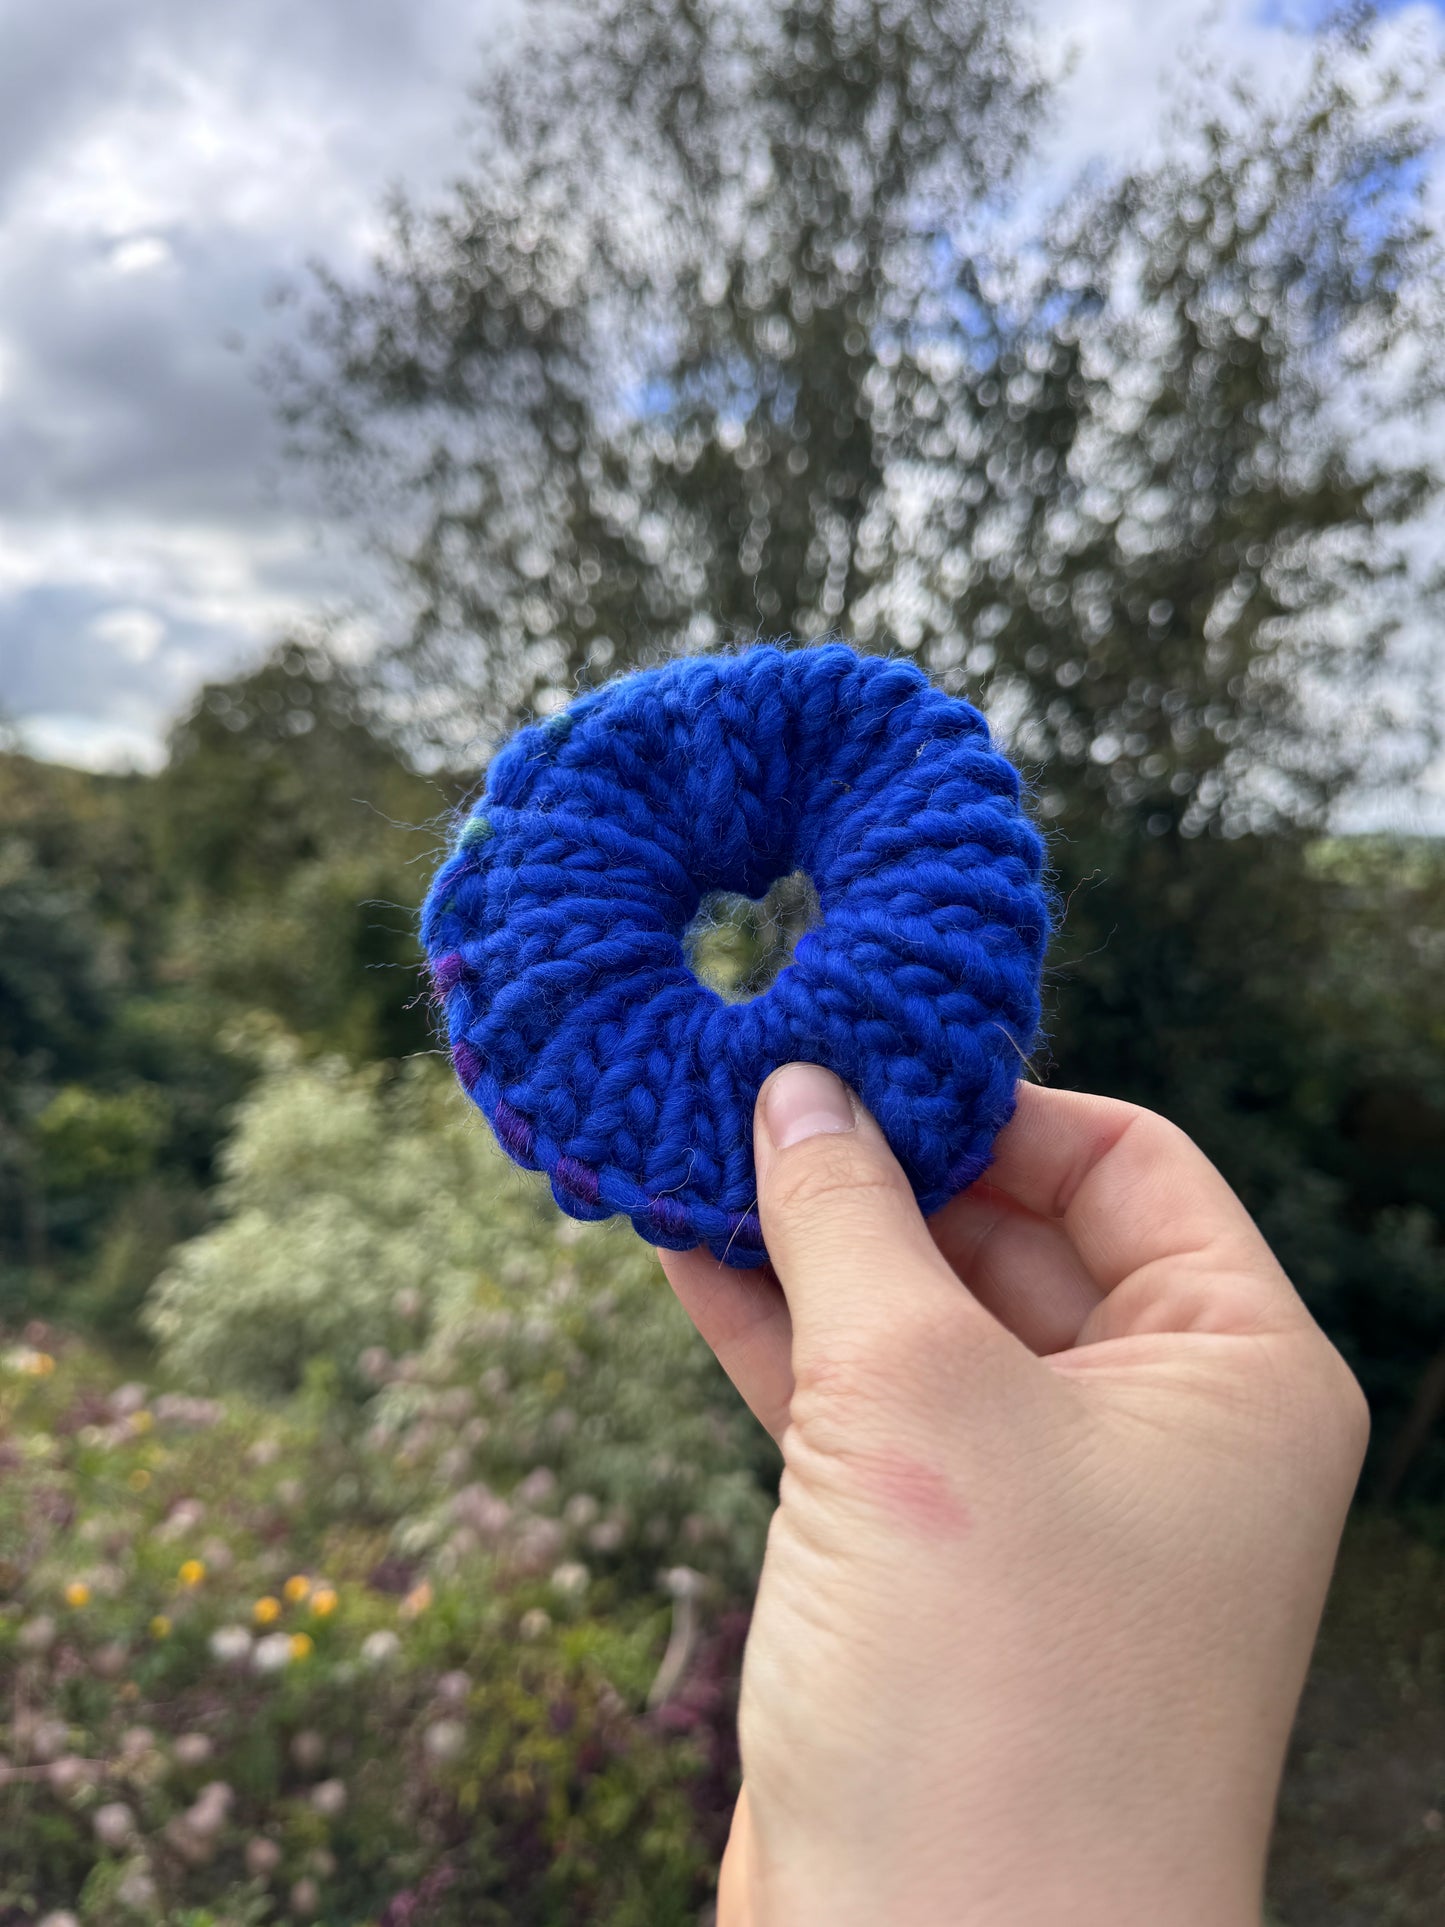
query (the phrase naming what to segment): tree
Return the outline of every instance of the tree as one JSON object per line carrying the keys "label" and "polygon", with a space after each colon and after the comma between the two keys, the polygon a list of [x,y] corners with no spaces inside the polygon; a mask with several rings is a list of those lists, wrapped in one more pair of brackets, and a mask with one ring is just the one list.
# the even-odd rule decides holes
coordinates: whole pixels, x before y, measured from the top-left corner
{"label": "tree", "polygon": [[[584,13],[546,6],[535,32],[478,95],[484,133],[476,170],[430,215],[399,202],[373,277],[353,287],[326,276],[305,352],[280,369],[283,403],[303,448],[322,461],[352,499],[382,500],[389,545],[416,595],[416,622],[386,662],[410,723],[423,738],[475,746],[534,700],[555,704],[575,683],[668,649],[757,631],[822,631],[847,616],[881,559],[861,535],[885,488],[874,391],[885,342],[897,340],[985,200],[1006,190],[1042,99],[1008,7],[975,0],[797,0],[777,9],[681,0],[611,0]],[[895,369],[892,407],[909,406],[907,377]]]}
{"label": "tree", "polygon": [[146,800],[159,867],[177,903],[171,922],[173,970],[228,1011],[269,1010],[314,1044],[364,1057],[402,1055],[432,1042],[413,925],[425,867],[441,851],[444,821],[459,789],[443,775],[425,779],[400,759],[369,722],[367,698],[343,663],[318,641],[292,638],[250,672],[204,688],[170,734],[168,762]]}
{"label": "tree", "polygon": [[673,0],[615,0],[584,18],[548,6],[534,35],[485,87],[478,166],[433,213],[399,202],[374,273],[351,286],[331,277],[281,388],[299,442],[353,498],[380,499],[417,617],[384,658],[385,683],[416,736],[484,745],[524,707],[659,651],[755,633],[843,629],[869,645],[915,651],[946,683],[975,689],[1046,778],[1044,810],[1072,822],[1131,816],[1156,833],[1317,821],[1390,733],[1404,768],[1431,748],[1434,725],[1398,659],[1379,677],[1408,609],[1427,614],[1440,583],[1401,578],[1404,547],[1437,479],[1384,431],[1441,398],[1434,358],[1419,353],[1436,326],[1440,256],[1419,212],[1436,59],[1396,60],[1367,18],[1325,32],[1306,80],[1280,103],[1216,75],[1173,103],[1184,132],[1159,166],[1078,184],[1027,245],[1009,245],[997,218],[1028,149],[1043,97],[1009,13],[959,0],[926,8],[813,0],[771,10]]}

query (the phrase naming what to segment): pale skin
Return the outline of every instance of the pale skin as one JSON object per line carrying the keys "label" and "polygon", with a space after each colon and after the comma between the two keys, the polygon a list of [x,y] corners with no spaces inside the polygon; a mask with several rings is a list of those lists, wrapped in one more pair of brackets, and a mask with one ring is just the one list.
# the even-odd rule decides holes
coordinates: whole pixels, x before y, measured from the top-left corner
{"label": "pale skin", "polygon": [[754,1120],[759,1202],[772,1272],[729,1272],[704,1251],[660,1254],[673,1288],[752,1411],[782,1447],[784,1469],[744,1662],[739,1720],[744,1782],[720,1876],[718,1927],[1258,1927],[1269,1831],[1287,1742],[1367,1435],[1367,1408],[1352,1374],[1315,1323],[1233,1190],[1187,1135],[1155,1113],[1109,1098],[1024,1085],[987,1176],[926,1222],[877,1125],[828,1071],[788,1065],[763,1086]]}

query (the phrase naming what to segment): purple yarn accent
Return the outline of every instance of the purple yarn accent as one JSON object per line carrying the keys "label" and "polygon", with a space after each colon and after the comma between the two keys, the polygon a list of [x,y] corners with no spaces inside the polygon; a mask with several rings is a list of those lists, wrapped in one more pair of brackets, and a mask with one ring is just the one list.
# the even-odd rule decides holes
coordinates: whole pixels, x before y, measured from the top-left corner
{"label": "purple yarn accent", "polygon": [[739,1245],[748,1248],[762,1248],[764,1240],[759,1216],[754,1212],[738,1216],[735,1221],[735,1229],[733,1234]]}
{"label": "purple yarn accent", "polygon": [[649,1213],[659,1232],[671,1239],[688,1237],[691,1231],[690,1215],[686,1208],[673,1197],[661,1196],[650,1199],[648,1207]]}
{"label": "purple yarn accent", "polygon": [[444,995],[460,981],[465,972],[464,960],[459,952],[450,952],[437,959],[432,966],[432,978],[438,992]]}
{"label": "purple yarn accent", "polygon": [[525,1159],[531,1155],[535,1135],[532,1126],[504,1100],[499,1100],[494,1108],[493,1119],[494,1129],[504,1148],[514,1158]]}
{"label": "purple yarn accent", "polygon": [[483,1073],[483,1065],[477,1053],[464,1039],[453,1045],[451,1054],[459,1079],[468,1090],[476,1083]]}
{"label": "purple yarn accent", "polygon": [[597,1205],[600,1201],[600,1181],[597,1172],[568,1155],[558,1157],[554,1173],[557,1181],[573,1195],[589,1205]]}

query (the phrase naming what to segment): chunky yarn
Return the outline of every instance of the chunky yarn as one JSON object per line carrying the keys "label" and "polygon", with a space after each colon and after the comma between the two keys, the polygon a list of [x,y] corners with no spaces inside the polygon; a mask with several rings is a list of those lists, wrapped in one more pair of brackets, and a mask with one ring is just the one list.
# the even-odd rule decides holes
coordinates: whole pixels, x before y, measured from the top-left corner
{"label": "chunky yarn", "polygon": [[[582,1220],[625,1213],[645,1240],[674,1250],[704,1244],[726,1265],[755,1266],[767,1258],[756,1206],[751,1125],[756,1091],[773,1068],[796,1059],[825,1064],[856,1089],[883,1129],[927,1213],[986,1169],[1040,1021],[1040,972],[1050,924],[1042,838],[1020,808],[1020,779],[974,706],[936,690],[918,668],[832,643],[791,653],[763,645],[729,658],[682,659],[610,683],[508,741],[431,888],[422,934],[459,1079],[515,1162],[547,1173],[560,1208]],[[823,914],[772,984],[748,1003],[728,1003],[688,968],[683,935],[707,893],[726,890],[754,898],[795,869],[812,878]]]}

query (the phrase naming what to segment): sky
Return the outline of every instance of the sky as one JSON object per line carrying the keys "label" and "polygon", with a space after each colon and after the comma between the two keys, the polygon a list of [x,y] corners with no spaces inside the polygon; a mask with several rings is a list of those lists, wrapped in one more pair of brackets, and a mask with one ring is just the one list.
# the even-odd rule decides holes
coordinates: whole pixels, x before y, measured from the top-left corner
{"label": "sky", "polygon": [[[158,763],[167,725],[203,680],[256,659],[290,624],[373,609],[383,586],[284,455],[257,368],[295,318],[277,295],[303,286],[311,258],[354,271],[381,238],[380,200],[397,183],[426,200],[467,163],[468,88],[501,53],[511,0],[226,0],[225,8],[198,8],[184,0],[0,1],[0,687],[0,706],[34,752],[97,768]],[[1147,147],[1157,133],[1158,75],[1200,34],[1267,83],[1296,71],[1307,51],[1312,0],[1035,0],[1041,56],[1062,79],[1039,191],[1089,157],[1119,158]]]}

